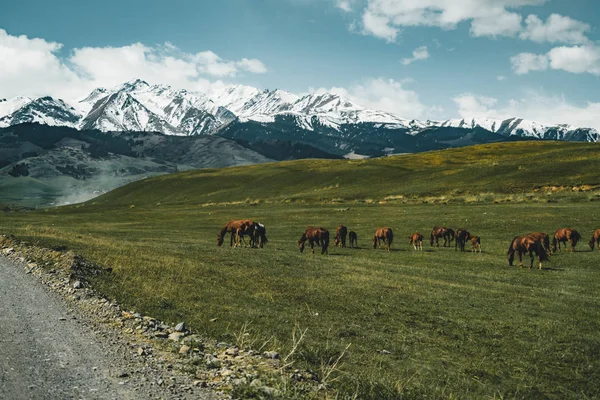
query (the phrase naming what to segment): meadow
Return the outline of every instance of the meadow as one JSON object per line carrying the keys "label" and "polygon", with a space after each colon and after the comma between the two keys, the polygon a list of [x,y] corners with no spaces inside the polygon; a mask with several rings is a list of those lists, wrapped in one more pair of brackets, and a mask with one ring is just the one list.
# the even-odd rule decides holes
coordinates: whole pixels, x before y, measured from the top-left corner
{"label": "meadow", "polygon": [[[381,399],[404,398],[600,398],[600,254],[587,246],[592,230],[600,227],[597,215],[599,193],[598,146],[586,144],[513,143],[362,161],[303,161],[217,170],[200,170],[153,178],[126,186],[84,204],[34,212],[5,212],[0,221],[0,231],[48,246],[64,246],[97,263],[113,267],[113,273],[93,282],[101,291],[136,310],[170,322],[185,321],[193,329],[215,339],[248,347],[290,354],[295,366],[310,369],[341,398]],[[543,270],[509,267],[505,253],[513,236],[533,231],[551,232],[570,225],[584,236],[575,253],[554,254]],[[452,248],[435,248],[426,243],[422,253],[409,248],[408,236],[416,230],[428,235],[434,225],[465,228],[482,238],[483,253],[457,252]],[[357,232],[360,249],[330,247],[329,256],[298,252],[297,241],[307,225],[324,226],[333,233],[340,223]],[[216,247],[216,234],[229,219],[250,218],[265,223],[269,242],[264,249]],[[370,238],[379,226],[391,226],[396,236],[391,252],[372,248]],[[293,342],[300,332],[306,332],[301,342]]]}

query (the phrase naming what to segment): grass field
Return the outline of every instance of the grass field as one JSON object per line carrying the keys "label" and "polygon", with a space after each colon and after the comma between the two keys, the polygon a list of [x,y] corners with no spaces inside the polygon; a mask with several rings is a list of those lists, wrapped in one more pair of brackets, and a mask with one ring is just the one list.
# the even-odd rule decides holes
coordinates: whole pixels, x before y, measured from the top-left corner
{"label": "grass field", "polygon": [[[5,213],[0,221],[0,231],[47,245],[64,245],[93,261],[115,268],[113,274],[95,283],[104,292],[135,309],[173,323],[184,319],[193,329],[223,341],[276,350],[285,355],[291,350],[293,329],[308,330],[293,356],[297,365],[311,369],[344,398],[600,398],[600,254],[590,252],[587,242],[593,229],[599,228],[596,198],[600,175],[590,166],[597,165],[597,145],[518,143],[373,160],[356,169],[353,161],[307,161],[221,170],[197,171],[150,179],[125,187],[82,205],[36,212]],[[575,254],[556,254],[543,270],[509,267],[505,255],[513,236],[537,230],[549,233],[565,225],[578,229],[584,237]],[[407,236],[417,230],[427,234],[434,225],[465,227],[482,238],[483,254],[457,253],[454,249],[425,247],[423,253],[409,249]],[[358,233],[360,249],[330,249],[330,256],[298,252],[296,242],[308,224],[334,228],[342,223]],[[265,249],[216,248],[216,233],[227,220],[247,217],[266,223],[269,242]],[[391,226],[395,234],[394,252],[373,249],[369,240],[377,226]],[[508,175],[483,176],[476,163],[504,165]],[[546,161],[534,185],[530,181],[533,168],[538,170],[545,153]],[[322,185],[332,186],[332,196],[321,194]]]}

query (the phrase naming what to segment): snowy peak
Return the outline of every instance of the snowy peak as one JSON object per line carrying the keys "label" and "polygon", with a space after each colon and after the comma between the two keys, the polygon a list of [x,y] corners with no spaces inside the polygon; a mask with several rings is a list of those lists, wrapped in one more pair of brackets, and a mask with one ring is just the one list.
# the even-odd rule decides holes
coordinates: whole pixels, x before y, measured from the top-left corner
{"label": "snowy peak", "polygon": [[239,115],[245,104],[254,97],[261,93],[261,91],[253,87],[240,85],[230,85],[218,90],[213,90],[210,94],[210,96],[216,105],[223,107],[227,109],[236,115]]}
{"label": "snowy peak", "polygon": [[47,96],[35,99],[27,102],[28,98],[23,97],[14,102],[11,107],[15,107],[22,103],[23,105],[0,119],[0,126],[9,126],[24,123],[29,123],[34,122],[54,126],[64,126],[75,127],[82,116],[76,109],[68,105],[62,100],[56,100],[51,97]]}
{"label": "snowy peak", "polygon": [[22,96],[18,96],[11,99],[0,99],[0,118],[2,118],[13,113],[19,109],[32,101],[32,99],[28,97]]}

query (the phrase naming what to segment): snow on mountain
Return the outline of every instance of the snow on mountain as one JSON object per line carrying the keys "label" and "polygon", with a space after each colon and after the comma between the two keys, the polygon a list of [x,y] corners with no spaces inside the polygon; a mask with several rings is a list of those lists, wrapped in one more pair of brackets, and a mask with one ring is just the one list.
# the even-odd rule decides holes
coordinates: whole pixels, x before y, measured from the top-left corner
{"label": "snow on mountain", "polygon": [[209,93],[210,98],[212,99],[214,103],[229,110],[236,115],[239,115],[245,104],[253,98],[261,93],[261,91],[253,87],[240,85],[230,85],[220,89],[214,90]]}
{"label": "snow on mountain", "polygon": [[[56,100],[51,97],[47,96],[26,102],[26,98],[20,98],[6,109],[15,110],[0,119],[0,127],[4,127],[23,123],[34,122],[54,126],[64,126],[75,127],[81,118],[81,114],[73,107],[60,100]],[[13,109],[22,103],[21,108]]]}
{"label": "snow on mountain", "polygon": [[18,96],[11,99],[0,99],[0,119],[10,114],[14,113],[14,112],[32,101],[32,99],[28,97],[22,96]]}

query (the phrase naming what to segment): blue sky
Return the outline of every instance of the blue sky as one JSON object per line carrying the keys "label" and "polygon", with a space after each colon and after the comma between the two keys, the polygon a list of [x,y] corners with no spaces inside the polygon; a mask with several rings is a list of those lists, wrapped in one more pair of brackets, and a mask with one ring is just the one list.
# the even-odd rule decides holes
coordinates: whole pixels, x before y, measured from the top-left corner
{"label": "blue sky", "polygon": [[381,108],[408,118],[486,117],[499,118],[518,116],[543,122],[600,127],[600,35],[596,23],[600,18],[600,8],[593,0],[425,0],[418,2],[403,0],[293,0],[149,1],[131,0],[92,2],[65,0],[53,2],[4,0],[0,23],[0,97],[50,94],[74,101],[95,86],[110,86],[134,77],[194,90],[215,90],[224,84],[235,83],[264,88],[279,88],[300,94],[319,89],[333,90],[367,107]]}

